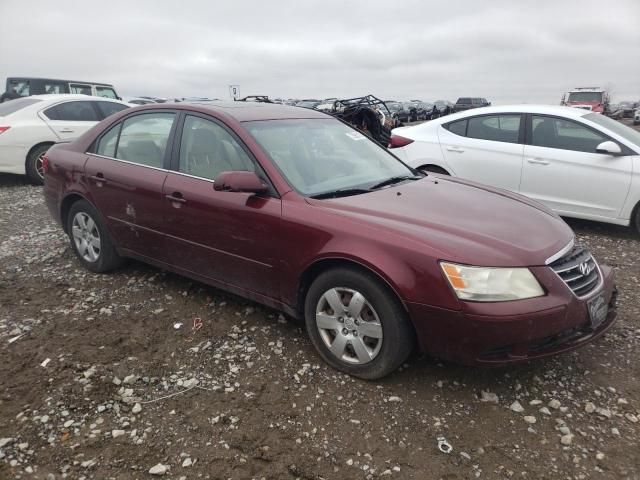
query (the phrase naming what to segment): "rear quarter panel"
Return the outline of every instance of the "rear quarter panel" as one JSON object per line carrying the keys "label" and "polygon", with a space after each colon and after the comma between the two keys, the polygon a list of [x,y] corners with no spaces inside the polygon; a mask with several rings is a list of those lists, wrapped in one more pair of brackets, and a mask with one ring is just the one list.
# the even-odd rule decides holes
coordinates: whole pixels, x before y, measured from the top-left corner
{"label": "rear quarter panel", "polygon": [[71,143],[59,143],[51,147],[46,154],[49,159],[49,168],[45,176],[43,192],[47,206],[52,216],[65,228],[65,220],[61,216],[61,210],[64,199],[70,195],[78,195],[91,201],[89,190],[84,174],[84,166],[86,162],[86,155],[82,152],[76,152]]}
{"label": "rear quarter panel", "polygon": [[416,168],[427,165],[436,165],[450,172],[450,169],[445,160],[441,150],[438,135],[439,123],[429,123],[414,127],[410,127],[405,130],[399,129],[393,130],[395,134],[409,138],[415,141],[404,147],[393,149],[392,152],[401,158],[411,167]]}

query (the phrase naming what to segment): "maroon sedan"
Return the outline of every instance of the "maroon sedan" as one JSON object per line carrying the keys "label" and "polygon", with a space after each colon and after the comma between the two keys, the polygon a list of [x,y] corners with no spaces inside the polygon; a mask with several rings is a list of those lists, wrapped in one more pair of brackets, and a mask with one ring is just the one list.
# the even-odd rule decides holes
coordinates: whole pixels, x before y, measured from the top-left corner
{"label": "maroon sedan", "polygon": [[370,139],[336,119],[313,110],[278,105],[237,103],[227,104],[146,105],[113,115],[73,142],[52,147],[45,162],[45,196],[51,214],[61,223],[80,262],[92,272],[105,272],[118,266],[124,257],[133,258],[173,271],[305,319],[309,336],[323,359],[338,369],[363,378],[379,378],[398,368],[416,345],[427,353],[468,364],[499,364],[541,357],[577,348],[607,331],[615,319],[615,289],[611,268],[598,264],[589,252],[575,243],[571,229],[556,215],[539,204],[518,195],[454,178],[418,174]]}

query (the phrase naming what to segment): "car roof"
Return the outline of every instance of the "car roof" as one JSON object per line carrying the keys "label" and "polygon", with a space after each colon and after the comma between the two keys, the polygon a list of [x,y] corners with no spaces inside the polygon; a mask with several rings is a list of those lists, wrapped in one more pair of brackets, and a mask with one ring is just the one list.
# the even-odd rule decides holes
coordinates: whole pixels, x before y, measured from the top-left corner
{"label": "car roof", "polygon": [[468,110],[447,116],[441,118],[445,119],[464,118],[481,114],[500,113],[533,113],[554,115],[554,114],[572,118],[578,118],[593,112],[589,110],[571,107],[554,105],[519,104],[521,105],[516,105],[494,106],[484,107]]}
{"label": "car roof", "polygon": [[118,102],[118,100],[104,97],[99,97],[87,95],[79,94],[42,94],[40,95],[32,95],[28,98],[32,98],[39,99],[45,101],[75,100],[95,100],[97,99],[110,101],[114,101]]}
{"label": "car roof", "polygon": [[168,103],[160,104],[151,104],[135,108],[148,110],[151,109],[165,109],[169,108],[188,109],[204,113],[211,112],[221,114],[232,118],[239,122],[265,120],[292,119],[326,118],[329,116],[319,111],[298,107],[271,103],[251,102],[200,102],[195,101],[193,102],[183,102],[175,104]]}
{"label": "car roof", "polygon": [[78,84],[86,84],[100,86],[104,86],[113,87],[113,85],[108,83],[99,82],[91,81],[82,81],[62,79],[45,78],[41,77],[17,76],[11,76],[6,79],[10,81],[15,80],[34,80],[41,81],[60,82],[64,82]]}

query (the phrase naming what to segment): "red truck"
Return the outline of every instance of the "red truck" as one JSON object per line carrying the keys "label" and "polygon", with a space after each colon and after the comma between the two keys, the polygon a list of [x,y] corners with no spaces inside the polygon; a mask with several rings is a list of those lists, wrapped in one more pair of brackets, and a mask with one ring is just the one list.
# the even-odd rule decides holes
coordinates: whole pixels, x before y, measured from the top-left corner
{"label": "red truck", "polygon": [[597,87],[580,87],[574,89],[569,92],[564,94],[560,105],[562,105],[590,110],[597,113],[608,114],[610,113],[609,104],[609,93],[604,89]]}

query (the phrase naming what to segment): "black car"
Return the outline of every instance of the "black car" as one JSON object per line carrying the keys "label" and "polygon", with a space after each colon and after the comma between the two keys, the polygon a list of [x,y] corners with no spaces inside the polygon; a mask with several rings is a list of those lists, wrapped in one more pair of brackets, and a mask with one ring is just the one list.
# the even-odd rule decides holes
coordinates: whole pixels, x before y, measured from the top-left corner
{"label": "black car", "polygon": [[467,110],[475,108],[486,107],[492,104],[485,99],[487,98],[477,97],[460,97],[456,102],[453,108],[453,112],[458,112]]}
{"label": "black car", "polygon": [[402,109],[402,105],[400,102],[390,101],[386,101],[385,103],[392,116],[392,122],[395,127],[400,126],[401,122],[399,113]]}
{"label": "black car", "polygon": [[398,117],[400,121],[404,123],[408,122],[412,122],[417,120],[417,108],[415,103],[411,102],[402,102],[398,111]]}
{"label": "black car", "polygon": [[637,107],[638,107],[638,103],[637,102],[629,101],[621,101],[618,107],[622,110],[622,114],[624,118],[630,118],[634,117],[634,112]]}
{"label": "black car", "polygon": [[454,104],[448,101],[442,100],[435,100],[434,104],[438,111],[439,112],[439,116],[444,116],[449,114],[453,112],[453,110]]}

